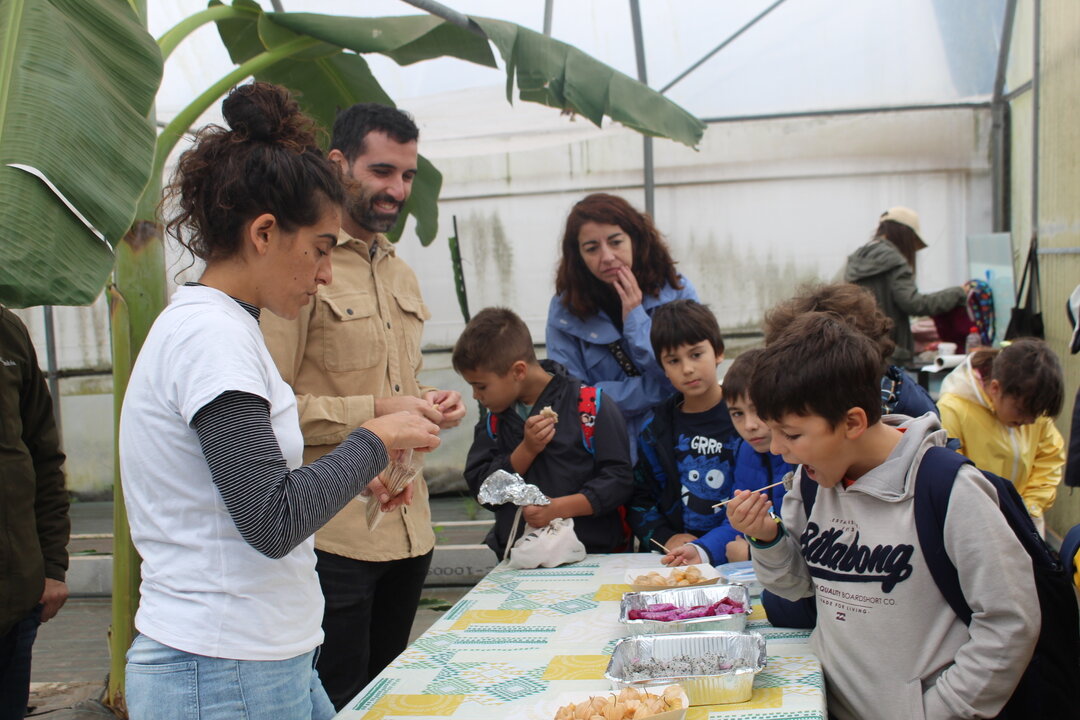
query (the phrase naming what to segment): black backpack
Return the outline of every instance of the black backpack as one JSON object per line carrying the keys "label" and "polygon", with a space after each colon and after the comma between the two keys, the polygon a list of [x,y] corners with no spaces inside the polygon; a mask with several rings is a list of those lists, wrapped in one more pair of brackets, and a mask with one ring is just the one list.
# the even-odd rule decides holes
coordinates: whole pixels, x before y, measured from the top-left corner
{"label": "black backpack", "polygon": [[[1046,543],[1036,529],[1021,498],[1011,482],[989,472],[980,471],[995,487],[1002,514],[1032,560],[1035,585],[1042,616],[1041,628],[1032,658],[1015,691],[998,716],[999,720],[1076,717],[1075,692],[1080,685],[1080,617],[1070,578],[1058,556]],[[932,447],[925,454],[916,475],[914,512],[919,544],[938,589],[959,618],[966,624],[970,623],[972,612],[962,593],[956,568],[945,552],[943,531],[950,495],[961,465],[974,463],[964,456],[944,447]],[[800,488],[807,517],[811,514],[819,485],[799,469]]]}

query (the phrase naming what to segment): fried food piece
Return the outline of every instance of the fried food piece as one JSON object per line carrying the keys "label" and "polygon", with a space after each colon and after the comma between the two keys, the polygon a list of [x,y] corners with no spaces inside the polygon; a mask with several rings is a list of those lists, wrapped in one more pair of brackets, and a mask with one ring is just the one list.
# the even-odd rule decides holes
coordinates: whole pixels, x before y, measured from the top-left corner
{"label": "fried food piece", "polygon": [[558,421],[558,413],[553,410],[551,406],[546,406],[540,410],[539,414],[541,417],[550,418],[557,423]]}
{"label": "fried food piece", "polygon": [[674,685],[665,689],[662,695],[653,694],[636,688],[625,688],[616,695],[594,696],[577,704],[572,703],[558,709],[554,720],[636,720],[640,718],[647,718],[670,710],[683,709],[683,691],[680,686]]}

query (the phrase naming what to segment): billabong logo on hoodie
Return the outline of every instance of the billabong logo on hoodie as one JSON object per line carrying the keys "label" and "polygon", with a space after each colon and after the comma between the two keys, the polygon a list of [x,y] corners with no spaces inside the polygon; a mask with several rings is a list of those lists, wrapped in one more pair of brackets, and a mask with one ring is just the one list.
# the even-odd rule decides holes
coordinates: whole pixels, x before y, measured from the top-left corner
{"label": "billabong logo on hoodie", "polygon": [[849,542],[841,539],[845,533],[845,529],[833,528],[822,530],[816,522],[809,522],[800,539],[802,553],[809,567],[810,574],[819,579],[854,582],[880,582],[882,591],[889,593],[901,582],[909,578],[913,570],[910,561],[915,547],[909,544],[867,546],[859,543],[860,533],[856,532]]}

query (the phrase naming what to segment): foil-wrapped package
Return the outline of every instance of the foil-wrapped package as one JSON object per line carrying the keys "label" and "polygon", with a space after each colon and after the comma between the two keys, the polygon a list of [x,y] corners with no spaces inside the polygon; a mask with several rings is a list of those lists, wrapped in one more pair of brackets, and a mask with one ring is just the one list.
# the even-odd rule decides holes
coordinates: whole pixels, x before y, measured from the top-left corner
{"label": "foil-wrapped package", "polygon": [[481,504],[494,505],[509,503],[520,506],[529,505],[545,505],[550,504],[550,499],[542,493],[536,485],[526,483],[520,475],[502,470],[497,470],[486,478],[479,489],[478,500]]}

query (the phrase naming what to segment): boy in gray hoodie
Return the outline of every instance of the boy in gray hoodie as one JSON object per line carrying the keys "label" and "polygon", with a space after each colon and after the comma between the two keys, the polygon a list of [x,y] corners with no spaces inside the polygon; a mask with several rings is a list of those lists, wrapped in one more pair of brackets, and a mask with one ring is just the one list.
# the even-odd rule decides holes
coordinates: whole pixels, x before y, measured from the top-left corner
{"label": "boy in gray hoodie", "polygon": [[994,717],[1010,697],[1032,655],[1041,621],[1030,559],[998,509],[995,489],[973,466],[965,465],[958,473],[943,528],[944,543],[974,616],[967,626],[954,613],[937,588],[919,546],[914,517],[914,485],[920,462],[928,447],[945,445],[946,436],[935,415],[880,417],[881,356],[873,344],[827,313],[810,313],[797,319],[772,345],[754,373],[750,393],[759,415],[772,428],[772,452],[795,464],[820,486],[809,519],[796,481],[784,499],[782,521],[771,514],[765,494],[739,490],[727,509],[732,525],[747,536],[757,576],[770,591],[790,600],[815,596],[819,620],[810,641],[827,679],[830,714],[840,720],[867,718],[891,720]]}

